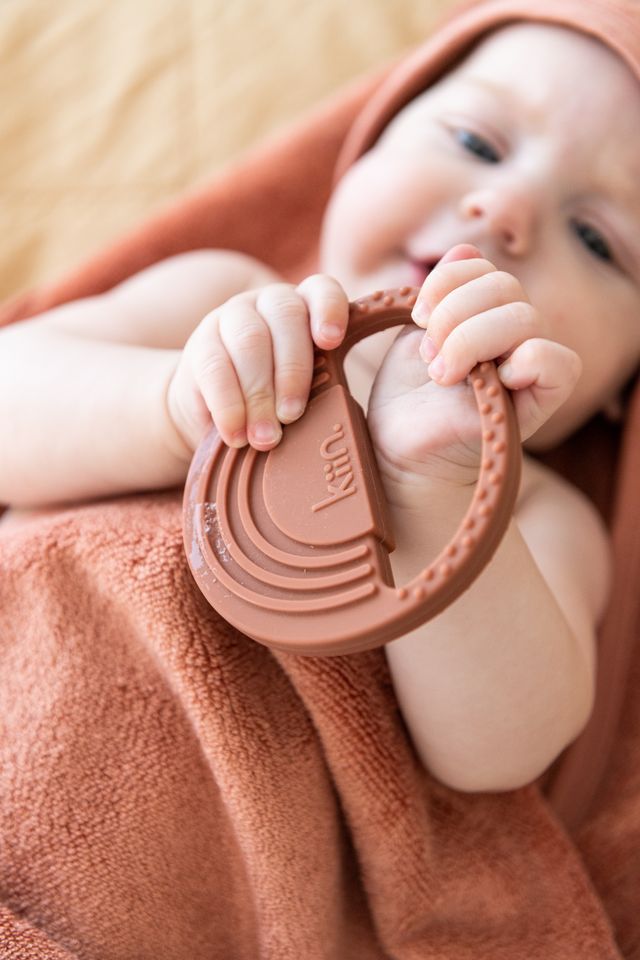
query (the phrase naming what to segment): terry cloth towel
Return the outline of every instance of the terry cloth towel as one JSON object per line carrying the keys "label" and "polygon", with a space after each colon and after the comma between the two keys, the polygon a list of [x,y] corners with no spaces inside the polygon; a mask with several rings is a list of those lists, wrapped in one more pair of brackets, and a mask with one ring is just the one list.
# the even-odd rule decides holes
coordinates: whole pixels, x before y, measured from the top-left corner
{"label": "terry cloth towel", "polygon": [[[591,494],[611,527],[617,570],[611,603],[601,630],[598,701],[590,727],[538,783],[504,794],[461,794],[442,785],[420,766],[402,723],[382,649],[337,658],[308,658],[268,651],[230,627],[206,604],[188,573],[181,540],[181,490],[126,496],[61,510],[0,531],[0,774],[1,862],[0,955],[4,958],[119,960],[480,960],[640,957],[640,858],[635,851],[640,824],[640,659],[634,642],[638,631],[640,390],[634,390],[621,429],[596,420],[555,455],[552,463]],[[521,18],[564,23],[592,32],[616,48],[640,75],[640,44],[636,1],[587,3],[583,0],[494,1],[468,7],[403,65],[362,81],[63,280],[6,304],[1,322],[14,322],[60,302],[101,291],[161,257],[201,246],[230,247],[259,256],[293,281],[315,268],[319,225],[339,152],[341,169],[367,145],[400,102],[437,76],[487,29]]]}

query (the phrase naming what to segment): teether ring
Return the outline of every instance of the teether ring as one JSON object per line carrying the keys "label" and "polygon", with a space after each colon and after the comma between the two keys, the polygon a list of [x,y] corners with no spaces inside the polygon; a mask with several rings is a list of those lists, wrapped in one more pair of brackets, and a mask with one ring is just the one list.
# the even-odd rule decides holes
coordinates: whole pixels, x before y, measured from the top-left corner
{"label": "teether ring", "polygon": [[350,305],[349,324],[343,343],[333,351],[315,351],[314,377],[306,411],[300,419],[284,427],[280,444],[268,452],[226,447],[213,427],[196,450],[187,478],[184,497],[184,543],[190,568],[203,595],[224,618],[253,639],[279,650],[312,655],[344,654],[373,648],[404,634],[439,613],[473,582],[494,553],[511,517],[519,485],[521,461],[519,434],[512,400],[501,385],[493,362],[479,363],[469,375],[480,414],[482,435],[482,464],[473,499],[450,543],[410,583],[395,587],[388,554],[395,548],[383,489],[362,410],[349,393],[343,369],[344,356],[358,340],[391,326],[409,322],[418,291],[406,286],[399,290],[379,291]]}

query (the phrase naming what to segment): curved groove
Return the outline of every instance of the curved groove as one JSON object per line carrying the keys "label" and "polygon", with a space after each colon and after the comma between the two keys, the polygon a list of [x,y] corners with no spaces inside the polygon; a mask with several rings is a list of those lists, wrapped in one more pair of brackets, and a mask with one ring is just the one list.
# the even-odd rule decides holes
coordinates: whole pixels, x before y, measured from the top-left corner
{"label": "curved groove", "polygon": [[376,583],[369,582],[349,590],[327,596],[294,600],[272,597],[259,594],[244,586],[227,573],[210,545],[202,525],[202,513],[198,512],[194,519],[195,530],[199,548],[207,560],[211,569],[215,571],[215,577],[220,584],[241,600],[266,610],[291,614],[320,612],[351,604],[376,592],[378,588]]}
{"label": "curved groove", "polygon": [[[314,577],[306,580],[292,576],[284,576],[260,567],[243,552],[235,541],[227,542],[221,532],[226,551],[238,567],[250,575],[259,582],[283,589],[296,590],[324,590],[339,586],[370,575],[374,569],[370,562],[325,576]],[[203,554],[209,565],[220,567],[220,556],[211,546],[208,536],[204,532]],[[204,515],[205,505],[198,504],[195,513],[200,527],[204,528]]]}
{"label": "curved groove", "polygon": [[251,541],[263,554],[288,566],[293,567],[318,569],[334,567],[338,564],[346,564],[368,555],[371,550],[365,543],[346,550],[323,556],[296,554],[289,554],[268,542],[262,535],[254,523],[249,506],[249,490],[250,476],[255,464],[258,453],[253,448],[246,455],[240,471],[239,484],[238,511],[243,528],[247,533]]}

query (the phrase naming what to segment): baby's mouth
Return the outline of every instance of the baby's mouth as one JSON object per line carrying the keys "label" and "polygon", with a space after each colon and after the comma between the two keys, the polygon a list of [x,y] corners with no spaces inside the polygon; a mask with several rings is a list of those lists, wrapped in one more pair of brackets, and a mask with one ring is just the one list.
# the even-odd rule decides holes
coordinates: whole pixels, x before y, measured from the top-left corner
{"label": "baby's mouth", "polygon": [[413,272],[412,285],[417,286],[421,286],[444,254],[422,259],[417,259],[412,257],[408,258]]}

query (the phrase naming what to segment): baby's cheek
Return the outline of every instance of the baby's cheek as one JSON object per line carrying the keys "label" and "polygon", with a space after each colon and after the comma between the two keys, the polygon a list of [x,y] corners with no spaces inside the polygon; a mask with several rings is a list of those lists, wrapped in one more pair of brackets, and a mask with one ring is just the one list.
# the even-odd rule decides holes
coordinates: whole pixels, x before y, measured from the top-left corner
{"label": "baby's cheek", "polygon": [[340,277],[341,271],[350,267],[358,267],[362,246],[362,223],[367,220],[367,212],[356,183],[352,184],[351,171],[349,171],[334,191],[325,212],[322,224],[320,249],[321,267],[323,271]]}
{"label": "baby's cheek", "polygon": [[569,341],[575,340],[572,331],[573,323],[571,319],[574,311],[558,301],[558,296],[553,294],[547,298],[541,300],[530,297],[530,301],[537,310],[540,326],[539,336],[558,342],[575,350],[575,344]]}

